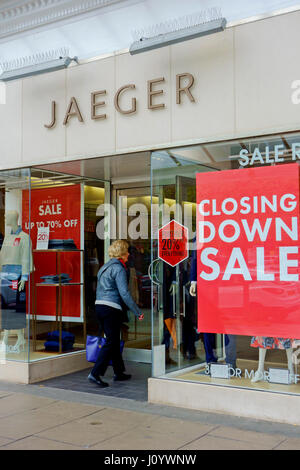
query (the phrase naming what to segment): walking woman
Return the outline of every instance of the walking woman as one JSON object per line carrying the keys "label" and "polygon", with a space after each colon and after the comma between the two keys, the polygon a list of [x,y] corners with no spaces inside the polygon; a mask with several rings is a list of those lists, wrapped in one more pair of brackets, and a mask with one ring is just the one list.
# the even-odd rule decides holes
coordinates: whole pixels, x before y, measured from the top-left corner
{"label": "walking woman", "polygon": [[125,368],[120,349],[120,334],[122,319],[122,304],[127,306],[137,317],[139,320],[143,320],[144,316],[140,311],[138,306],[134,301],[128,289],[128,283],[126,269],[126,264],[129,255],[128,250],[128,243],[123,240],[116,240],[111,245],[108,252],[111,259],[101,267],[97,275],[96,304],[96,314],[98,321],[106,336],[106,341],[104,345],[101,349],[96,363],[87,378],[101,387],[107,387],[108,383],[104,382],[100,376],[104,376],[111,359],[114,372],[114,381],[120,381],[131,379],[131,374],[124,374]]}

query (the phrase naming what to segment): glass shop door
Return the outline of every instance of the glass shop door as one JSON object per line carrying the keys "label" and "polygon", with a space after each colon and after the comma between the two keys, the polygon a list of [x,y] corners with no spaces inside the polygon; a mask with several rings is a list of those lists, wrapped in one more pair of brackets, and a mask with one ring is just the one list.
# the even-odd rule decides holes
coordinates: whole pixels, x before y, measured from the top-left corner
{"label": "glass shop door", "polygon": [[[159,376],[171,372],[205,363],[206,359],[203,334],[197,331],[197,297],[191,294],[191,282],[196,279],[196,173],[203,171],[210,171],[208,168],[191,161],[175,159],[166,152],[154,152],[152,156],[152,251],[150,275],[152,282],[153,349],[153,376]],[[160,228],[165,226],[169,221],[174,219],[188,229],[189,247],[188,257],[174,267],[158,258],[159,246],[158,232]],[[223,355],[222,338],[218,335],[214,335],[215,342],[214,349],[219,358]]]}
{"label": "glass shop door", "polygon": [[149,277],[148,270],[150,264],[151,252],[150,216],[151,212],[151,203],[150,186],[133,188],[118,189],[114,191],[116,214],[116,221],[117,237],[127,241],[129,245],[129,258],[127,263],[129,280],[129,289],[133,298],[144,315],[144,320],[140,322],[132,312],[128,312],[128,321],[123,323],[121,334],[125,342],[124,358],[128,360],[151,363],[151,281]]}

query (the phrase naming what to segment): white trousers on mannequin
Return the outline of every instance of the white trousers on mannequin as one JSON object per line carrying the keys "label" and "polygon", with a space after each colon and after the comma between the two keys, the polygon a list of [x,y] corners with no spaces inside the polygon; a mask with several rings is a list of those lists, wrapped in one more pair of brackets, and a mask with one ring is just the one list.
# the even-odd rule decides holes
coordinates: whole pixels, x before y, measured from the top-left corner
{"label": "white trousers on mannequin", "polygon": [[0,350],[8,352],[8,340],[11,333],[13,331],[13,333],[17,335],[17,341],[15,344],[12,348],[10,352],[15,352],[15,353],[19,352],[24,349],[24,348],[26,341],[24,335],[24,329],[16,329],[18,330],[4,330],[2,341],[0,345]]}
{"label": "white trousers on mannequin", "polygon": [[[264,366],[267,349],[261,348],[259,348],[259,361],[258,368],[254,375],[253,379],[250,381],[253,382],[253,383],[264,380]],[[293,349],[289,347],[286,351],[288,365],[288,369],[290,373],[290,377],[292,381],[293,380],[294,374],[294,370],[292,357]]]}

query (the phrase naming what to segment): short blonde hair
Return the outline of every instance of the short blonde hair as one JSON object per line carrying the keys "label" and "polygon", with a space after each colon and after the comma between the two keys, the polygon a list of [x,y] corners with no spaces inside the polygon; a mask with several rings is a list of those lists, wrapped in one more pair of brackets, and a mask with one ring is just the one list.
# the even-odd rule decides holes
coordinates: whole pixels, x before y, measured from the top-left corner
{"label": "short blonde hair", "polygon": [[109,257],[112,258],[119,258],[126,254],[128,251],[128,247],[129,247],[128,243],[124,240],[115,240],[110,246],[108,250]]}

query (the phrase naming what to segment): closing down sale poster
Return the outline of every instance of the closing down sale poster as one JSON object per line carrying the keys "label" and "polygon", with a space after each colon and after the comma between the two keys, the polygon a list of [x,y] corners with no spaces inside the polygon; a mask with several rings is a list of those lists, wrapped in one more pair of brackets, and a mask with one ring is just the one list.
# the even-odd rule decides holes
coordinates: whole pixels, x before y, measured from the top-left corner
{"label": "closing down sale poster", "polygon": [[203,332],[296,338],[300,338],[300,296],[299,271],[299,164],[287,164],[274,167],[264,167],[197,174],[197,286],[198,308],[198,329]]}

